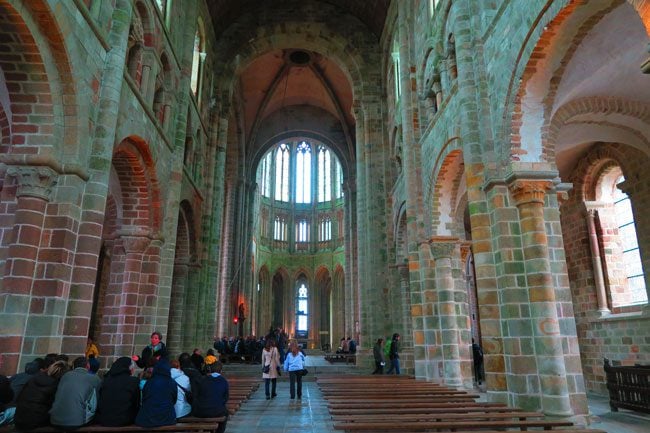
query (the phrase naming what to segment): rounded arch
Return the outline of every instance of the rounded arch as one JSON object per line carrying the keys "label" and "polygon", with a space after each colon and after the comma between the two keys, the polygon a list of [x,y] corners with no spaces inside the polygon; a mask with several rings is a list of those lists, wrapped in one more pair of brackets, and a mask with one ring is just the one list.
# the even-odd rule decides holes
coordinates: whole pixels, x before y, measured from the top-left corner
{"label": "rounded arch", "polygon": [[[506,92],[504,119],[501,138],[511,144],[503,148],[500,157],[504,164],[515,161],[555,163],[556,154],[555,143],[551,141],[549,126],[556,106],[566,104],[572,98],[590,96],[586,90],[589,86],[582,85],[575,78],[585,81],[587,77],[596,84],[595,76],[608,68],[621,70],[621,64],[634,64],[632,73],[638,73],[638,62],[626,60],[622,62],[618,58],[631,51],[639,51],[636,56],[646,56],[647,33],[646,10],[636,2],[603,1],[599,2],[575,2],[550,4],[540,11],[518,54],[515,68]],[[589,44],[597,51],[605,51],[620,43],[628,44],[635,43],[640,50],[616,49],[609,66],[601,64],[602,53],[597,60],[591,56],[591,61],[581,61],[571,66],[571,61],[579,51]],[[616,27],[625,29],[619,40],[609,36],[620,33],[607,28],[615,18],[629,21],[627,25]],[[633,80],[629,78],[615,79],[617,86],[607,86],[609,94],[614,87],[618,88]],[[594,89],[595,94],[602,94],[602,86],[594,84],[599,89]],[[605,42],[598,42],[598,35],[610,39]],[[592,32],[595,27],[601,25],[605,27]],[[643,36],[643,41],[639,40],[639,31]],[[584,68],[590,69],[591,73],[585,73]]]}
{"label": "rounded arch", "polygon": [[[71,62],[60,26],[66,17],[54,18],[54,14],[47,2],[40,0],[25,2],[20,8],[16,8],[11,1],[0,0],[0,32],[5,50],[0,57],[0,87],[6,89],[0,102],[4,109],[7,123],[2,131],[3,147],[11,147],[11,153],[48,153],[64,159],[69,156],[79,160],[79,145],[77,123],[74,119],[78,116],[78,104]],[[28,116],[34,104],[38,104],[39,122],[30,122]]]}
{"label": "rounded arch", "polygon": [[464,189],[462,180],[464,176],[464,167],[463,154],[461,150],[452,150],[445,156],[436,174],[436,181],[432,191],[433,196],[436,199],[431,203],[432,209],[432,217],[431,224],[432,232],[438,235],[452,235],[458,231],[455,225],[456,219],[455,215],[458,207],[459,194],[459,190]]}
{"label": "rounded arch", "polygon": [[147,144],[142,138],[135,136],[129,136],[120,142],[113,154],[112,164],[118,176],[121,194],[124,199],[123,208],[122,228],[130,228],[134,230],[154,235],[158,234],[162,227],[162,215],[160,191],[154,165],[153,159]]}

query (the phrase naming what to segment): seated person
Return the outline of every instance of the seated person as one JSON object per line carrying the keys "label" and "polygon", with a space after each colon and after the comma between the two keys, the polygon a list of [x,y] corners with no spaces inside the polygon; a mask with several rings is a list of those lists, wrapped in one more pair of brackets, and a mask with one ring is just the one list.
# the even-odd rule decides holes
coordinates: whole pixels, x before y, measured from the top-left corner
{"label": "seated person", "polygon": [[130,425],[134,423],[140,404],[140,394],[139,381],[137,377],[133,376],[136,366],[135,362],[129,357],[121,357],[116,360],[106,374],[99,392],[98,408],[95,420],[99,425],[113,427]]}
{"label": "seated person", "polygon": [[74,429],[87,424],[94,418],[97,406],[97,393],[102,381],[98,376],[89,373],[89,364],[87,358],[83,356],[76,358],[73,362],[73,370],[63,375],[58,386],[50,413],[50,423],[55,426],[67,429]]}
{"label": "seated person", "polygon": [[176,402],[177,394],[177,384],[171,377],[171,367],[169,362],[166,358],[162,358],[154,364],[151,378],[147,380],[142,391],[142,404],[135,420],[135,424],[142,427],[155,427],[176,424],[176,414],[174,406]]}
{"label": "seated person", "polygon": [[[207,371],[200,381],[196,390],[193,390],[193,415],[197,417],[206,418],[228,416],[228,411],[226,406],[229,396],[229,385],[227,380],[221,375],[222,367],[222,363],[218,361],[206,366]],[[220,422],[216,433],[224,433],[226,426],[226,421]]]}
{"label": "seated person", "polygon": [[356,342],[349,337],[348,338],[348,343],[349,353],[352,354],[356,354],[356,350],[357,346],[356,347]]}
{"label": "seated person", "polygon": [[25,367],[24,372],[15,375],[11,377],[10,381],[13,392],[14,397],[12,402],[14,406],[17,398],[26,383],[33,378],[33,376],[42,371],[46,370],[45,360],[41,358],[37,358],[32,361],[26,364]]}
{"label": "seated person", "polygon": [[49,411],[52,406],[60,379],[69,370],[66,361],[60,360],[51,364],[46,371],[37,373],[23,388],[16,401],[16,409],[14,420],[18,431],[31,430],[40,427],[49,425],[50,417]]}
{"label": "seated person", "polygon": [[190,379],[180,368],[180,364],[178,360],[171,360],[171,376],[177,384],[177,399],[175,405],[176,419],[189,415],[192,409],[191,405],[192,401],[189,400],[193,398],[191,391]]}
{"label": "seated person", "polygon": [[9,403],[13,400],[14,394],[9,380],[5,375],[0,375],[0,426],[10,424],[12,423],[15,411],[15,407],[8,407]]}

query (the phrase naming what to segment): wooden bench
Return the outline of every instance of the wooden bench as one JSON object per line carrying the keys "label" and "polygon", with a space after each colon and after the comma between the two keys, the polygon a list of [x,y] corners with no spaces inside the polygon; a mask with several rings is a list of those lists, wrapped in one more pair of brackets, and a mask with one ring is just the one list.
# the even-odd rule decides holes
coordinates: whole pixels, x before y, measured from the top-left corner
{"label": "wooden bench", "polygon": [[566,421],[530,420],[466,421],[406,421],[394,420],[390,422],[344,422],[334,423],[334,429],[348,431],[348,432],[359,431],[385,432],[394,431],[425,431],[438,429],[443,430],[476,430],[489,428],[494,429],[517,428],[524,430],[534,427],[540,427],[546,430],[550,430],[556,427],[564,427],[573,426],[572,422]]}
{"label": "wooden bench", "polygon": [[604,368],[606,375],[606,385],[609,392],[611,411],[616,412],[620,408],[628,409],[646,413],[650,413],[650,366],[637,365],[633,366],[611,365],[609,360],[605,357],[604,362]]}
{"label": "wooden bench", "polygon": [[341,353],[339,354],[333,354],[325,355],[325,360],[331,363],[339,362],[343,362],[346,364],[356,364],[356,354],[349,354]]}

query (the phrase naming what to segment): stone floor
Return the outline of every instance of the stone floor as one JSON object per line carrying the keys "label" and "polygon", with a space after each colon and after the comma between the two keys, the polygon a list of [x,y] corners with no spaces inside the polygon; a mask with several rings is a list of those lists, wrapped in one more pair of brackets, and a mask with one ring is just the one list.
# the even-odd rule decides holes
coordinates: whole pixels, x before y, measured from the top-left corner
{"label": "stone floor", "polygon": [[[263,384],[230,420],[226,429],[227,433],[247,433],[251,432],[268,433],[323,433],[334,432],[333,425],[327,409],[327,405],[314,379],[313,373],[324,372],[326,363],[320,358],[309,356],[307,364],[310,373],[303,385],[303,395],[302,400],[289,400],[289,384],[285,374],[278,382],[277,398],[266,401]],[[589,395],[589,406],[593,422],[592,427],[600,429],[610,433],[650,433],[650,416],[623,410],[617,413],[610,411],[607,397]]]}

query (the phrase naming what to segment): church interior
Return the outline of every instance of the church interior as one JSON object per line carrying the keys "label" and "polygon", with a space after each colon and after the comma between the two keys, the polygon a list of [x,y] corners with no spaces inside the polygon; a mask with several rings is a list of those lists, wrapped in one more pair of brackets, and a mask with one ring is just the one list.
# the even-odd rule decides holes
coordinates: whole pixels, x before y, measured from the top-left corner
{"label": "church interior", "polygon": [[357,365],[371,366],[375,340],[400,333],[402,371],[417,378],[458,388],[473,388],[472,339],[483,347],[487,399],[555,416],[579,417],[588,413],[586,393],[607,394],[603,358],[631,365],[650,364],[650,125],[650,2],[642,0],[110,0],[0,0],[0,374],[13,375],[36,357],[49,353],[83,354],[89,335],[97,342],[105,362],[138,352],[159,330],[172,354],[212,345],[215,336],[261,336],[277,325],[310,348],[335,347],[343,336],[358,342]]}

